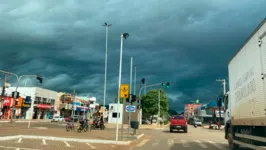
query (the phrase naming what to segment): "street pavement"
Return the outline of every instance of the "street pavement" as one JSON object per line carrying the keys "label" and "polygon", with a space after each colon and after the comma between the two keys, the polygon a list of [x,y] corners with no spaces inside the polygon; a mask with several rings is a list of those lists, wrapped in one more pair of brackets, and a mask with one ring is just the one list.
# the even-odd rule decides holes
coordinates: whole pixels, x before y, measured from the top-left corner
{"label": "street pavement", "polygon": [[0,141],[0,150],[46,150],[88,150],[92,149],[103,150],[109,149],[107,150],[125,150],[128,149],[124,146],[108,144],[103,144],[83,143],[75,142],[57,141],[49,140],[35,139],[37,140],[29,139],[19,139],[17,140],[12,140],[4,141]]}
{"label": "street pavement", "polygon": [[[178,132],[170,133],[168,128],[166,128],[162,130],[147,130],[144,132],[147,137],[144,138],[138,143],[133,147],[129,148],[132,150],[229,150],[227,140],[224,139],[224,132],[221,130],[215,130],[205,129],[201,127],[195,128],[193,126],[189,126],[188,131],[188,133]],[[250,149],[244,148],[240,148],[240,150],[248,150]]]}

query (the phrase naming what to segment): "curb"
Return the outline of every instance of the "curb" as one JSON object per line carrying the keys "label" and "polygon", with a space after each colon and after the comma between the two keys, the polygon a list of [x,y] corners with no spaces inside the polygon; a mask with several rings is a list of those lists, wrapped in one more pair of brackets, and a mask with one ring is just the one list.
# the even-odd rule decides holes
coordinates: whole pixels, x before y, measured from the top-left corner
{"label": "curb", "polygon": [[[21,121],[23,120],[18,121],[14,121],[13,119],[13,123],[26,123],[30,122],[27,120],[23,121],[25,120]],[[48,120],[44,121],[31,121],[31,123],[39,123],[48,122],[52,122]],[[12,123],[9,121],[0,121],[0,123]]]}
{"label": "curb", "polygon": [[[38,136],[22,135],[18,135],[16,136],[8,136],[0,137],[0,141],[4,141],[17,139],[21,138],[28,139],[42,139],[47,140],[60,141],[73,142],[88,143],[105,144],[123,145],[129,145],[136,140],[130,141],[122,141],[104,140],[90,139],[86,139],[68,138],[64,138],[48,136]],[[141,134],[136,137],[137,140],[143,137],[144,135],[144,133]]]}

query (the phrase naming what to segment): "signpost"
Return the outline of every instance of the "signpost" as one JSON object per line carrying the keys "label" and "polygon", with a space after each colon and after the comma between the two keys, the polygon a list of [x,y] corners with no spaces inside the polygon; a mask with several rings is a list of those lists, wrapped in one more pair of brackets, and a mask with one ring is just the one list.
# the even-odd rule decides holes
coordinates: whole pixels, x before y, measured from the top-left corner
{"label": "signpost", "polygon": [[125,99],[129,97],[129,85],[127,84],[121,84],[120,89],[120,98],[125,98]]}
{"label": "signpost", "polygon": [[136,106],[132,105],[126,105],[126,112],[135,112],[136,110]]}

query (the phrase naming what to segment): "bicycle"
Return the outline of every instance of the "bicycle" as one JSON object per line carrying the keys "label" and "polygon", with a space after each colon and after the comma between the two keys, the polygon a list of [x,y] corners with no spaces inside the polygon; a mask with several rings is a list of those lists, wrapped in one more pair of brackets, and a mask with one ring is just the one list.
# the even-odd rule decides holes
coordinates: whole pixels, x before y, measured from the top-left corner
{"label": "bicycle", "polygon": [[80,125],[77,130],[78,134],[79,133],[83,130],[85,132],[87,132],[89,128],[88,124],[88,120],[86,119],[81,121],[80,120]]}
{"label": "bicycle", "polygon": [[70,131],[75,131],[74,123],[72,122],[68,122],[66,125],[66,131],[70,132],[68,131],[72,130]]}

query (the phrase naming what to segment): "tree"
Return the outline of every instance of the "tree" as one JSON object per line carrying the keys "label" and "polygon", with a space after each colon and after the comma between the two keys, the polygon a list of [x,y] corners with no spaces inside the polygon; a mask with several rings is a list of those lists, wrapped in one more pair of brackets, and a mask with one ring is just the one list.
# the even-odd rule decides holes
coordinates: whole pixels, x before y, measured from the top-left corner
{"label": "tree", "polygon": [[[120,104],[123,104],[123,100],[124,99],[120,98]],[[117,103],[117,97],[115,97],[114,102],[115,103]]]}
{"label": "tree", "polygon": [[160,90],[160,117],[163,116],[168,116],[168,100],[166,96],[166,93],[161,89],[158,90],[152,90],[147,93],[147,94],[143,96],[141,100],[142,102],[142,106],[143,114],[146,116],[153,116],[158,114],[158,91]]}

